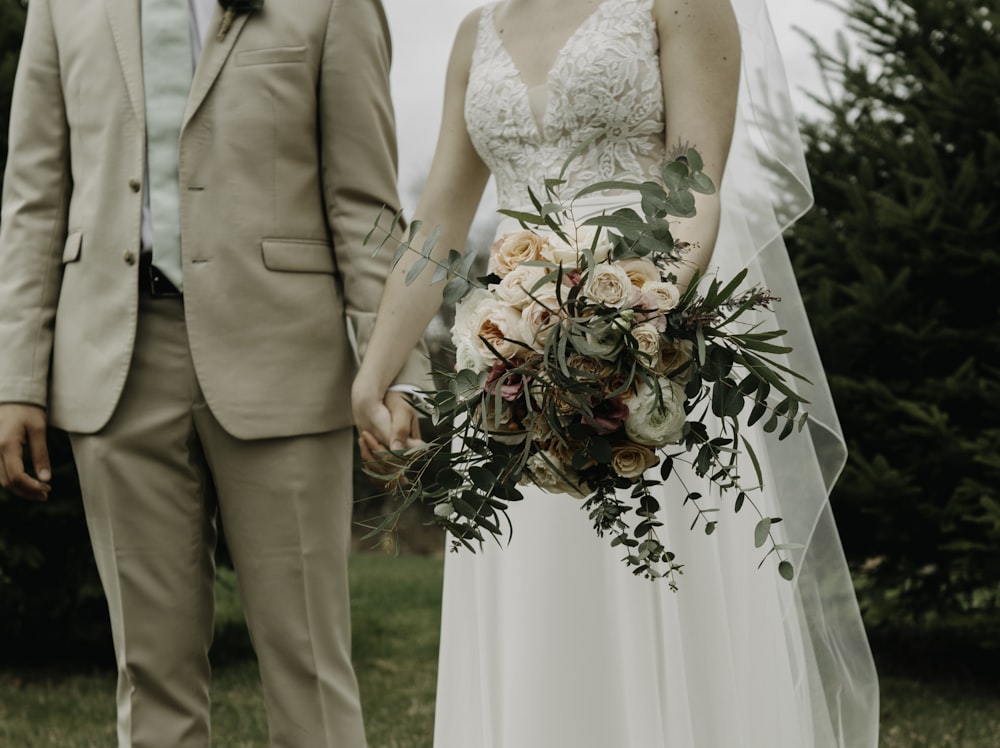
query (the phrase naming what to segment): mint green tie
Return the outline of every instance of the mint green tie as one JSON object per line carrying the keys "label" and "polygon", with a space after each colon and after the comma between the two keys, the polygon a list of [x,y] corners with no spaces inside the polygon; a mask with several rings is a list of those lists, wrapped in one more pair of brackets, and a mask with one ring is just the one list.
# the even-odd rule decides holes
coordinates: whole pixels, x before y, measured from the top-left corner
{"label": "mint green tie", "polygon": [[147,138],[147,162],[153,235],[153,263],[178,289],[182,289],[182,263],[178,168],[180,133],[192,78],[192,57],[189,0],[141,0],[141,26]]}

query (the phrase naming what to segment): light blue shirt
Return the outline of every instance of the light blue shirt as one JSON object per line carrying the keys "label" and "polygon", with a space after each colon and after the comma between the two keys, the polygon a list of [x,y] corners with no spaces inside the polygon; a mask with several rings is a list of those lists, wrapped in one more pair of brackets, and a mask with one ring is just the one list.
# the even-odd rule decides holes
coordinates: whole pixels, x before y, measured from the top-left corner
{"label": "light blue shirt", "polygon": [[[192,69],[196,69],[215,8],[218,0],[189,0],[190,14],[190,30],[192,57]],[[153,244],[153,235],[148,174],[148,170],[144,167],[143,202],[141,232],[141,248],[145,251],[150,251]]]}

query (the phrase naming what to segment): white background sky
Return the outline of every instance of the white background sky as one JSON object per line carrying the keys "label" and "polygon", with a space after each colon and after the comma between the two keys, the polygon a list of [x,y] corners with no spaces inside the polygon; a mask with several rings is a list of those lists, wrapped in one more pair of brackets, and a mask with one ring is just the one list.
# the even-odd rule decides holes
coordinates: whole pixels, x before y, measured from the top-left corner
{"label": "white background sky", "polygon": [[[393,33],[394,51],[392,82],[399,134],[401,191],[406,208],[411,211],[431,158],[439,125],[446,64],[458,24],[467,13],[482,4],[485,0],[383,0]],[[806,92],[820,90],[820,80],[808,45],[794,29],[798,27],[817,37],[829,49],[836,33],[843,25],[841,14],[818,0],[766,0],[783,54],[795,105],[801,111],[808,108]]]}

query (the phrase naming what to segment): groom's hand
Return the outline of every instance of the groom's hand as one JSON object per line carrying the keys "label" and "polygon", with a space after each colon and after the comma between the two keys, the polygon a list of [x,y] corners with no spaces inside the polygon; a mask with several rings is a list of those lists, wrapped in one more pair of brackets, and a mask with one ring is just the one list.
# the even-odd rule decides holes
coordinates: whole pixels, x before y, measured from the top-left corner
{"label": "groom's hand", "polygon": [[375,419],[383,427],[374,431],[362,430],[359,436],[359,445],[361,457],[369,476],[389,489],[407,483],[403,472],[408,461],[405,457],[392,453],[421,446],[425,443],[420,438],[418,414],[410,404],[407,396],[403,392],[389,391],[381,404],[382,417]]}
{"label": "groom's hand", "polygon": [[[46,500],[51,490],[51,466],[46,441],[46,417],[44,409],[37,406],[14,403],[0,404],[0,486],[24,498],[34,500]],[[36,476],[28,474],[24,458],[26,447]]]}

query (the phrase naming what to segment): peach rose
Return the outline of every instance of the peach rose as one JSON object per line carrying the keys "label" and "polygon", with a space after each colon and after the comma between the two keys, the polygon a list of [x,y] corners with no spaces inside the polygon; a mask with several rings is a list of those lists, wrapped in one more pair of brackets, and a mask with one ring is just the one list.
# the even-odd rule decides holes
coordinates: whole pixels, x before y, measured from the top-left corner
{"label": "peach rose", "polygon": [[633,284],[637,288],[642,289],[645,284],[653,282],[661,282],[661,276],[659,270],[653,262],[645,258],[630,258],[618,262],[618,265],[623,268]]}

